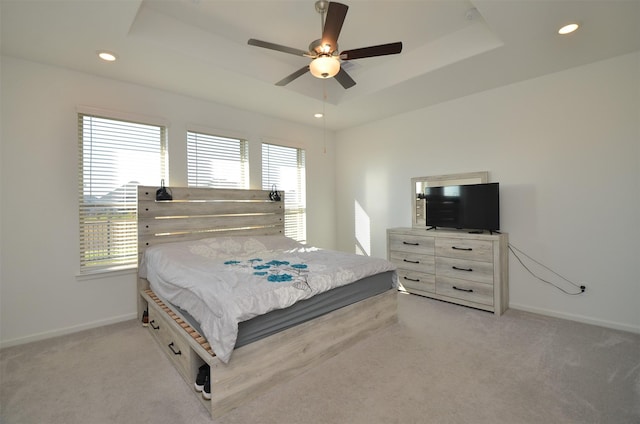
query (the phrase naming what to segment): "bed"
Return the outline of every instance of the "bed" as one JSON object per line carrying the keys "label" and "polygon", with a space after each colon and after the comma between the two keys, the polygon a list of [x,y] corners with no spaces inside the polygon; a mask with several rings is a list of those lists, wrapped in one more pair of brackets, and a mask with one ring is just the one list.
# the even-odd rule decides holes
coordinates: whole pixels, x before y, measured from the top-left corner
{"label": "bed", "polygon": [[[210,366],[211,400],[207,401],[194,391],[213,417],[217,417],[343,350],[377,330],[397,321],[397,297],[395,268],[385,260],[312,248],[284,237],[284,201],[270,201],[269,191],[172,187],[173,200],[156,201],[156,187],[138,186],[138,222],[139,270],[137,297],[139,316],[147,312],[150,332],[187,383],[192,386],[199,367],[205,363]],[[340,264],[337,272],[331,264]]]}

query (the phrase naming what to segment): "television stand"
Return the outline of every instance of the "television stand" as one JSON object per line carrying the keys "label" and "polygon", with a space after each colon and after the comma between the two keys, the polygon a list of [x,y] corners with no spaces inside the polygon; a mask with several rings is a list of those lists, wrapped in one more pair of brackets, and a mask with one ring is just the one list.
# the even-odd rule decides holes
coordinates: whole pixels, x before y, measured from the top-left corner
{"label": "television stand", "polygon": [[442,230],[426,232],[422,229],[412,228],[389,228],[387,232],[387,258],[397,266],[398,279],[401,285],[401,290],[415,294],[492,312],[500,316],[508,307],[508,234],[471,234],[464,231]]}

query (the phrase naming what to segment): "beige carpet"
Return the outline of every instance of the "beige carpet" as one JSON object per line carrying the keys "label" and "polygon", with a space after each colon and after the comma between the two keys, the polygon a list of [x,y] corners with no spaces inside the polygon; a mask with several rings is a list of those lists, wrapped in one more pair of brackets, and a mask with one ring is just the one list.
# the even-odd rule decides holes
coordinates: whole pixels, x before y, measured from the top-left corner
{"label": "beige carpet", "polygon": [[[399,301],[400,323],[382,331],[304,374],[231,412],[215,422],[222,423],[600,423],[640,423],[640,335],[510,310],[501,319],[484,312],[411,295],[401,295]],[[139,323],[131,321],[115,325],[0,351],[0,422],[4,424],[181,423],[197,424],[213,422],[207,412]]]}

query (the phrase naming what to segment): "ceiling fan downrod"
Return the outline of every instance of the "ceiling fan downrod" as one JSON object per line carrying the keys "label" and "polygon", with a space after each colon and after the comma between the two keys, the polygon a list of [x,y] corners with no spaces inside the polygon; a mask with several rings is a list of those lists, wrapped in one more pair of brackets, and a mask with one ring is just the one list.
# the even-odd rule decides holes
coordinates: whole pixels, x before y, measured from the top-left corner
{"label": "ceiling fan downrod", "polygon": [[323,0],[319,0],[315,2],[315,10],[320,14],[321,18],[321,35],[324,29],[325,19],[325,18],[329,3],[329,1]]}

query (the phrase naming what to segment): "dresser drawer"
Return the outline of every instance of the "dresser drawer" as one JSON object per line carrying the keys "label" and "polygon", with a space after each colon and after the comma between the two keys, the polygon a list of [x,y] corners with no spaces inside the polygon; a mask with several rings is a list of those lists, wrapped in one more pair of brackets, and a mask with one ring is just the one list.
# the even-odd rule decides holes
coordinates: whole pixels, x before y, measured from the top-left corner
{"label": "dresser drawer", "polygon": [[177,330],[171,327],[168,321],[170,318],[163,312],[151,307],[149,310],[149,328],[152,335],[160,345],[162,349],[176,368],[188,382],[193,379],[190,361],[191,352],[187,342],[182,335],[177,334]]}
{"label": "dresser drawer", "polygon": [[494,306],[494,300],[493,285],[481,283],[438,275],[436,278],[436,294],[463,300],[489,306]]}
{"label": "dresser drawer", "polygon": [[430,255],[434,255],[434,237],[412,234],[390,233],[389,234],[388,246],[390,251],[417,253]]}
{"label": "dresser drawer", "polygon": [[474,261],[493,262],[493,245],[491,241],[487,240],[461,239],[459,238],[436,238],[435,245],[436,256],[474,260]]}
{"label": "dresser drawer", "polygon": [[435,273],[435,264],[434,255],[418,254],[403,252],[391,251],[389,260],[401,269],[427,273]]}
{"label": "dresser drawer", "polygon": [[494,267],[493,263],[482,262],[444,257],[436,257],[436,274],[439,276],[449,277],[489,284],[493,285],[494,281]]}
{"label": "dresser drawer", "polygon": [[415,291],[435,293],[435,275],[421,272],[410,271],[402,269],[397,270],[399,284],[400,283],[407,291],[417,290]]}

